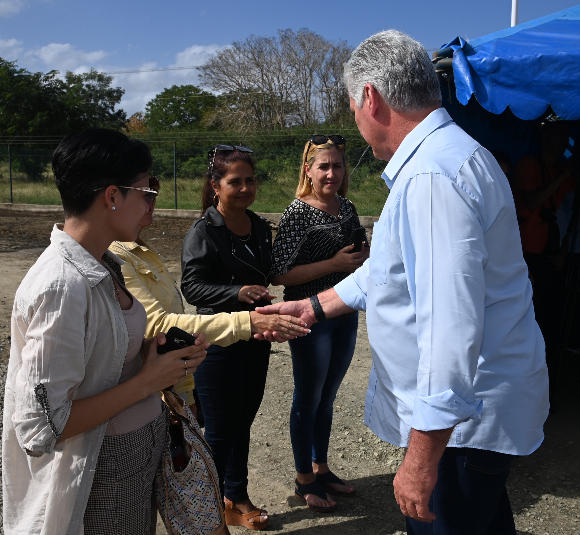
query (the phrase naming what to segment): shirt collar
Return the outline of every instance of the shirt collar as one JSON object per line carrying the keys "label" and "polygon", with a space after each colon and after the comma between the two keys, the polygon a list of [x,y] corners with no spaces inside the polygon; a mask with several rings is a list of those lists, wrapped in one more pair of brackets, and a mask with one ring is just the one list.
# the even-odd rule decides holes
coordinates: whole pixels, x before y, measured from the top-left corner
{"label": "shirt collar", "polygon": [[[57,249],[61,255],[77,268],[80,274],[86,278],[91,288],[95,286],[109,275],[109,271],[104,267],[83,247],[72,237],[62,230],[63,224],[55,224],[51,234],[51,245]],[[106,254],[116,262],[121,264],[124,262],[108,250]]]}
{"label": "shirt collar", "polygon": [[432,112],[411,131],[404,139],[387,165],[382,176],[390,190],[392,188],[399,172],[415,151],[428,136],[437,129],[451,121],[452,119],[445,108],[438,108]]}

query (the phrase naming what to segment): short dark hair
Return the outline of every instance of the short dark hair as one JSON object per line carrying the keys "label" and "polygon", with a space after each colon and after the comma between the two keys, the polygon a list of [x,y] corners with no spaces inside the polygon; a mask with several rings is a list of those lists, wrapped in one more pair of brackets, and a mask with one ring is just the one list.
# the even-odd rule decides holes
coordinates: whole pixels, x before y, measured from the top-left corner
{"label": "short dark hair", "polygon": [[215,155],[210,157],[210,161],[213,161],[213,165],[208,166],[206,173],[206,180],[202,196],[202,215],[213,203],[215,193],[211,184],[212,180],[218,185],[222,177],[226,175],[231,165],[238,161],[242,161],[248,164],[255,173],[255,161],[250,152],[235,150],[231,151],[224,151],[218,150]]}
{"label": "short dark hair", "polygon": [[[82,215],[93,203],[98,195],[98,191],[111,185],[129,186],[135,182],[140,174],[150,170],[152,162],[151,153],[146,145],[140,141],[128,137],[120,132],[106,129],[93,129],[72,134],[65,138],[59,145],[53,154],[52,167],[55,177],[55,182],[61,196],[65,217]],[[127,190],[121,190],[122,195],[126,194]]]}

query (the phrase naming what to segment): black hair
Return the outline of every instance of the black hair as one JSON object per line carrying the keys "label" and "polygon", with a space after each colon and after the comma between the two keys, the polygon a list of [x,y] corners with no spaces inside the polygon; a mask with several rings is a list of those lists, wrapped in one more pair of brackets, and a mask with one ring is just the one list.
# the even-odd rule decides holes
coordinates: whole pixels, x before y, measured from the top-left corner
{"label": "black hair", "polygon": [[[152,158],[148,147],[140,141],[129,138],[120,132],[106,129],[93,129],[72,134],[65,138],[59,145],[53,154],[52,167],[55,177],[55,182],[61,197],[65,216],[80,216],[92,205],[101,190],[111,185],[130,186],[137,181],[138,176],[151,168]],[[122,189],[121,194],[126,195],[127,191]]]}
{"label": "black hair", "polygon": [[212,180],[217,184],[228,171],[230,166],[237,161],[242,161],[251,166],[253,172],[255,172],[255,161],[251,154],[253,153],[236,150],[230,151],[217,150],[213,157],[210,151],[209,164],[206,174],[206,180],[202,196],[202,215],[213,203],[215,193],[211,184]]}

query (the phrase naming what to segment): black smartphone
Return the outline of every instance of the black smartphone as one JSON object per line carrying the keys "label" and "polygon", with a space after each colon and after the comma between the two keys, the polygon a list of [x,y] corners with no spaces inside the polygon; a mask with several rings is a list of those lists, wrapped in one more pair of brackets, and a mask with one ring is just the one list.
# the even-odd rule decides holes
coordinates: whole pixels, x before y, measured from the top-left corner
{"label": "black smartphone", "polygon": [[167,352],[184,348],[192,345],[196,342],[196,337],[177,327],[171,327],[166,334],[166,344],[158,346],[157,351],[158,354],[163,354]]}
{"label": "black smartphone", "polygon": [[352,251],[350,252],[360,252],[362,248],[362,244],[365,239],[365,228],[363,227],[359,227],[355,229],[354,234],[354,240],[353,238],[354,247]]}

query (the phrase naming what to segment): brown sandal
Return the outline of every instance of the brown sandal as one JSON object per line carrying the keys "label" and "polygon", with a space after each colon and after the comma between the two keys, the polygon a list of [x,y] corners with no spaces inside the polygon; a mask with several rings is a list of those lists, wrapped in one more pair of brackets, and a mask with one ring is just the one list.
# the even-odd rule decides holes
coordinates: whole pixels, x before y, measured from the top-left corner
{"label": "brown sandal", "polygon": [[[259,521],[260,516],[267,516],[267,512],[261,509],[255,508],[251,511],[247,513],[242,513],[240,510],[233,506],[233,502],[226,498],[224,499],[225,509],[226,525],[243,526],[249,529],[260,530],[267,528],[269,525],[270,519]],[[259,520],[253,521],[256,517]]]}

